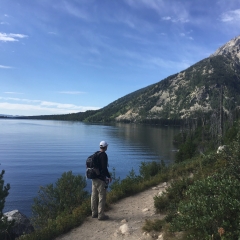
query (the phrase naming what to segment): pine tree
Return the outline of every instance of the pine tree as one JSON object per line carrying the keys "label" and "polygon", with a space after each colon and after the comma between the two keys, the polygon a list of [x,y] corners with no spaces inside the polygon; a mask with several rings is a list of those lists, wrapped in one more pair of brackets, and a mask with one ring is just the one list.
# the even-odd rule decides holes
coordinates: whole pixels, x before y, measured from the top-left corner
{"label": "pine tree", "polygon": [[0,239],[9,239],[10,235],[10,230],[11,226],[15,223],[12,221],[8,221],[6,216],[4,216],[3,211],[5,203],[5,200],[9,193],[10,188],[10,184],[7,184],[5,187],[4,184],[3,176],[5,172],[3,169],[0,175]]}

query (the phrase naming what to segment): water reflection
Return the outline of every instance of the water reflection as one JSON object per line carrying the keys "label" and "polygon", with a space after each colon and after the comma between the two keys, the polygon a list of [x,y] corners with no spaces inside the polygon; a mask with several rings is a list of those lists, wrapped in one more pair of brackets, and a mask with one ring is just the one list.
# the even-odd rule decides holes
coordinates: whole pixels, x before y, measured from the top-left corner
{"label": "water reflection", "polygon": [[[174,155],[173,136],[179,132],[179,128],[161,127],[155,125],[123,124],[119,123],[106,125],[100,124],[89,124],[78,122],[27,120],[16,120],[0,120],[0,168],[5,169],[6,173],[4,177],[5,183],[11,183],[10,193],[5,206],[5,211],[9,211],[14,209],[18,209],[28,216],[30,216],[32,200],[36,196],[40,186],[45,186],[54,182],[61,177],[63,172],[71,171],[75,174],[85,175],[85,161],[88,156],[99,149],[99,142],[104,139],[110,144],[107,153],[109,157],[110,172],[114,167],[116,170],[116,176],[122,179],[133,169],[138,173],[140,163],[144,161],[163,160],[167,163],[174,162]],[[91,182],[89,179],[87,189],[90,189]]]}
{"label": "water reflection", "polygon": [[174,147],[173,142],[174,137],[179,131],[179,127],[161,127],[157,125],[152,125],[130,124],[124,124],[118,123],[114,125],[116,126],[115,131],[109,131],[108,134],[113,139],[117,138],[124,146],[128,145],[130,149],[137,146],[142,149],[143,153],[145,151],[150,152],[156,154],[159,158],[163,160],[167,163],[170,163],[174,161],[176,148]]}

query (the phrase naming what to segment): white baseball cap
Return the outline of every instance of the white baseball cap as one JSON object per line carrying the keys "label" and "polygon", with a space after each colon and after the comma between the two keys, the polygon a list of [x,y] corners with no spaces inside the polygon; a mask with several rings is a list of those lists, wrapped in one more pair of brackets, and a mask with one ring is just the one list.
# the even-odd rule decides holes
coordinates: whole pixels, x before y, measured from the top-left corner
{"label": "white baseball cap", "polygon": [[100,143],[100,147],[107,147],[108,145],[109,144],[105,141],[101,141]]}

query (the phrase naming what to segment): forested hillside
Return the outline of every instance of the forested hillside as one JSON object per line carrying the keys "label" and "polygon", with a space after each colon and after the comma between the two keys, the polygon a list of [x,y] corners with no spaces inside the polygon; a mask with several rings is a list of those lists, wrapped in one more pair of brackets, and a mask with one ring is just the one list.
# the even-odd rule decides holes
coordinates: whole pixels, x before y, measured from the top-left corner
{"label": "forested hillside", "polygon": [[220,48],[208,58],[204,59],[185,70],[168,77],[156,83],[129,94],[121,98],[98,110],[82,112],[73,114],[39,116],[29,117],[27,118],[51,119],[92,122],[116,122],[114,121],[127,122],[158,123],[177,123],[182,119],[201,117],[203,115],[210,116],[214,114],[218,115],[222,114],[228,116],[234,112],[237,112],[240,105],[240,36],[233,39]]}

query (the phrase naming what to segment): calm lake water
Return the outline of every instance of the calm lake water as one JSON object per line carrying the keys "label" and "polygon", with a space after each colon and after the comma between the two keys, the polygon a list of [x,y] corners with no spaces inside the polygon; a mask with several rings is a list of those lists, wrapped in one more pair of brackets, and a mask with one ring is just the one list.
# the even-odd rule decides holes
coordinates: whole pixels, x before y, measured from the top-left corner
{"label": "calm lake water", "polygon": [[[11,184],[10,194],[6,199],[4,212],[10,211],[16,209],[28,216],[31,216],[31,206],[33,202],[33,198],[36,197],[40,186],[45,186],[51,183],[55,183],[58,178],[60,178],[63,172],[71,171],[75,174],[85,175],[85,161],[88,156],[99,149],[99,142],[102,140],[108,141],[109,145],[107,152],[109,159],[109,171],[115,168],[116,176],[123,179],[133,168],[137,174],[140,163],[144,161],[148,162],[154,160],[158,161],[164,160],[166,164],[173,162],[176,150],[172,144],[174,135],[179,132],[179,128],[126,124],[103,125],[91,124],[87,124],[79,122],[32,120],[0,119],[0,170],[5,169],[4,181]],[[87,190],[90,190],[91,180],[87,180]]]}

